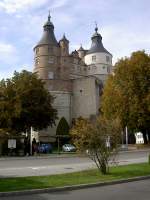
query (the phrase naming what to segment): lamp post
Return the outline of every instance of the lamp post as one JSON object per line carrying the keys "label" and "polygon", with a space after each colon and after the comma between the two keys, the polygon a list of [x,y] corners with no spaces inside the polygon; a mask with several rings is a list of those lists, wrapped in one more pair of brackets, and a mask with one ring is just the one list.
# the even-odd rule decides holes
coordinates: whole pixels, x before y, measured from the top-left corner
{"label": "lamp post", "polygon": [[126,147],[128,150],[128,130],[126,125],[125,129],[126,139]]}
{"label": "lamp post", "polygon": [[32,136],[33,132],[33,128],[31,126],[30,133],[30,155],[32,155],[32,146],[33,134]]}

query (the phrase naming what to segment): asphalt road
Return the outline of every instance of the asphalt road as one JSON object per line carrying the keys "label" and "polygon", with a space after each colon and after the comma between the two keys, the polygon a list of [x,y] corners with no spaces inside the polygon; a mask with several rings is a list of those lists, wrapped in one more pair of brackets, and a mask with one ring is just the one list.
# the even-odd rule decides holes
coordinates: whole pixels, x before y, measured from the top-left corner
{"label": "asphalt road", "polygon": [[114,185],[108,186],[99,187],[83,189],[70,191],[49,193],[38,194],[30,195],[5,197],[1,197],[1,200],[50,200],[75,200],[79,199],[86,200],[113,200],[111,199],[118,200],[149,200],[150,198],[150,180],[145,180],[143,181],[139,181]]}
{"label": "asphalt road", "polygon": [[[21,159],[14,158],[6,159],[0,159],[0,177],[9,177],[30,176],[35,176],[52,174],[56,174],[72,172],[86,169],[90,169],[95,167],[95,164],[87,157],[51,157],[41,158],[25,157]],[[118,165],[125,164],[143,162],[147,162],[149,153],[149,150],[145,151],[141,151],[127,152],[120,153],[116,160],[116,164],[120,164]]]}

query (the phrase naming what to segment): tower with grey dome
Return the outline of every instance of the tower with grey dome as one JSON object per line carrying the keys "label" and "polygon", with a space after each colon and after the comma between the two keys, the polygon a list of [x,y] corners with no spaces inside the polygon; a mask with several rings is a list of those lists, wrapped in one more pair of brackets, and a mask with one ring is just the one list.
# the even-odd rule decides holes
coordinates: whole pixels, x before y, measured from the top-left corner
{"label": "tower with grey dome", "polygon": [[112,71],[112,54],[107,51],[104,47],[102,41],[102,36],[98,33],[98,29],[96,25],[95,32],[91,37],[92,43],[90,48],[86,53],[86,54],[84,58],[85,63],[88,67],[88,75],[93,75],[95,76],[104,82],[105,82],[106,79],[109,73],[110,74]]}

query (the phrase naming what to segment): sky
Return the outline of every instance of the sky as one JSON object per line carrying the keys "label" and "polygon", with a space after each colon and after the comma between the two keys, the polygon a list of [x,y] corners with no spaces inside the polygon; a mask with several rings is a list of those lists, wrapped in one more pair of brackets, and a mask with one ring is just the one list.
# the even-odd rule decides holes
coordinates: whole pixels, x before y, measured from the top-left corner
{"label": "sky", "polygon": [[86,49],[90,48],[91,42],[91,37],[94,32],[95,26],[95,21],[97,22],[100,34],[102,35],[104,47],[111,53],[113,54],[113,64],[119,59],[126,56],[130,56],[133,51],[144,50],[150,55],[150,0],[74,0],[0,0],[0,79],[11,77],[15,71],[27,70],[32,71],[34,66],[33,59],[34,58],[33,49],[42,36],[43,29],[43,25],[47,20],[48,12],[50,9],[51,15],[51,20],[55,27],[55,35],[58,41],[61,39],[64,33],[70,42],[70,51],[80,48],[80,43]]}

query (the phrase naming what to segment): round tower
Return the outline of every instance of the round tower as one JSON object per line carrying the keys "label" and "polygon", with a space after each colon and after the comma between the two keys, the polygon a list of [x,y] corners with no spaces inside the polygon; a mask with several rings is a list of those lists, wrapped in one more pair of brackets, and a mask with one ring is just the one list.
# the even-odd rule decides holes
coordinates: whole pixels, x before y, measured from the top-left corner
{"label": "round tower", "polygon": [[51,19],[50,13],[47,21],[44,25],[43,28],[43,34],[41,39],[38,43],[34,48],[34,62],[35,60],[34,68],[34,72],[37,72],[40,78],[45,80],[57,78],[57,67],[59,62],[58,60],[58,56],[60,56],[60,48],[58,43],[55,37],[54,32],[54,26],[50,19]]}
{"label": "round tower", "polygon": [[107,51],[104,47],[102,41],[102,37],[98,32],[98,28],[96,24],[95,32],[91,38],[92,42],[91,47],[87,52],[84,59],[86,64],[88,65],[88,73],[89,75],[93,75],[99,78],[100,78],[104,83],[109,73],[111,73],[112,69],[112,54]]}
{"label": "round tower", "polygon": [[61,56],[68,56],[69,54],[69,40],[67,40],[65,35],[64,33],[63,37],[59,42],[61,50]]}
{"label": "round tower", "polygon": [[[43,80],[45,83],[45,87],[50,91],[51,95],[55,97],[53,104],[53,106],[57,109],[58,115],[58,119],[56,122],[56,126],[52,127],[50,127],[46,130],[43,130],[39,132],[39,136],[40,140],[44,142],[51,141],[53,137],[56,133],[57,123],[58,125],[60,118],[64,117],[70,125],[71,121],[71,107],[72,83],[70,80],[69,73],[68,68],[69,70],[70,65],[69,61],[67,59],[69,56],[69,42],[64,36],[63,40],[59,44],[57,41],[54,34],[54,26],[52,22],[51,23],[51,18],[50,14],[49,14],[47,22],[44,24],[43,29],[43,34],[41,39],[38,43],[34,48],[34,62],[35,60],[34,68],[34,72],[38,73],[39,78]],[[63,52],[62,51],[62,47],[64,48]]]}
{"label": "round tower", "polygon": [[80,58],[83,60],[84,60],[84,55],[85,57],[86,52],[82,46],[82,44],[78,50],[77,50]]}

